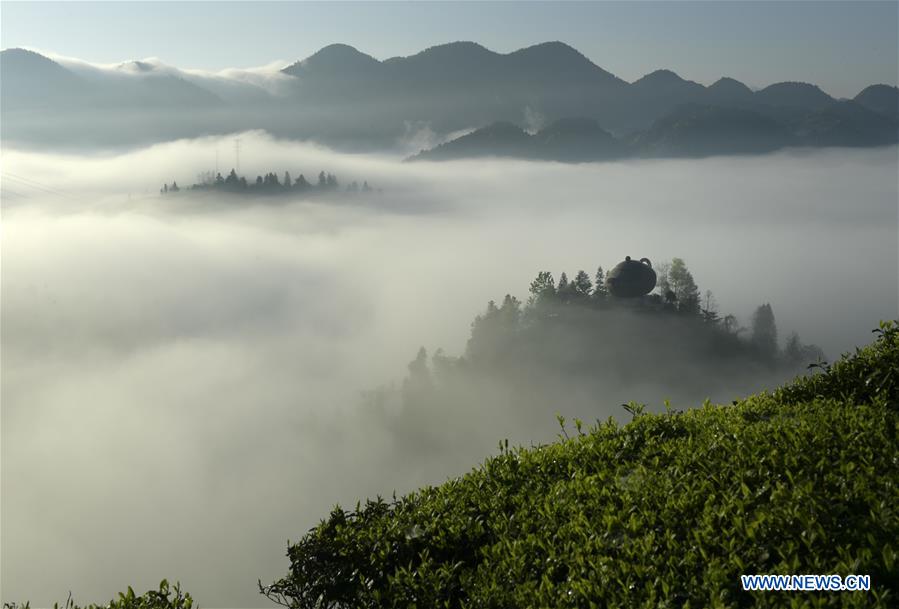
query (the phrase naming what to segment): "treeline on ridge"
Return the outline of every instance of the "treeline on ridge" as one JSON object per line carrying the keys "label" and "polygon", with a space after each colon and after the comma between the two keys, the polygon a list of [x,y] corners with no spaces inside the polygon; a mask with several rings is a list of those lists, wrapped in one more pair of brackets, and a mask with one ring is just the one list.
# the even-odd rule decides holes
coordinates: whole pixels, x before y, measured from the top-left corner
{"label": "treeline on ridge", "polygon": [[419,438],[430,447],[451,446],[472,424],[460,414],[464,408],[477,417],[489,411],[514,416],[524,429],[544,421],[561,407],[577,413],[610,412],[620,404],[631,399],[660,406],[663,400],[692,404],[710,398],[723,401],[785,381],[825,358],[819,346],[804,344],[796,333],[790,333],[781,347],[773,309],[768,302],[757,307],[747,329],[733,315],[720,313],[711,290],[701,293],[683,259],[678,258],[657,267],[657,290],[642,298],[624,299],[610,295],[601,266],[592,278],[582,269],[571,279],[563,272],[557,282],[549,271],[540,272],[530,285],[526,303],[507,293],[500,304],[490,300],[485,311],[474,319],[464,354],[452,357],[439,348],[430,356],[422,346],[402,383],[382,387],[367,394],[368,403],[377,411],[402,413],[390,420],[396,434]]}
{"label": "treeline on ridge", "polygon": [[[258,175],[253,183],[238,175],[233,168],[225,178],[220,173],[206,172],[199,175],[199,182],[185,188],[191,191],[213,191],[244,194],[265,194],[316,193],[337,192],[341,190],[341,184],[337,176],[321,170],[315,182],[311,182],[301,173],[294,181],[289,171],[285,171],[281,180],[275,172],[269,172],[264,176]],[[375,192],[366,179],[361,183],[355,180],[346,184],[342,190],[351,193],[361,192],[366,193]],[[174,180],[171,185],[166,183],[160,190],[160,194],[176,193],[184,190]]]}

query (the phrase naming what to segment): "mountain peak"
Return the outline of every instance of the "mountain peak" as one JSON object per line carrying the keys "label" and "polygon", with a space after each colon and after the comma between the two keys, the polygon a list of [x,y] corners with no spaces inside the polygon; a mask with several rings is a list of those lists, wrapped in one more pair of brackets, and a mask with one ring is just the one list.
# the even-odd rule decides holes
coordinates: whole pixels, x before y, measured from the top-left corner
{"label": "mountain peak", "polygon": [[718,101],[734,101],[742,99],[747,99],[752,96],[752,90],[745,84],[735,79],[728,77],[722,77],[707,88],[709,94]]}
{"label": "mountain peak", "polygon": [[50,65],[48,64],[59,65],[56,62],[44,55],[24,48],[14,47],[0,51],[0,56],[5,61],[13,61],[17,63],[28,63]]}
{"label": "mountain peak", "polygon": [[890,85],[880,84],[876,84],[865,88],[853,99],[859,104],[875,112],[895,119],[899,117],[899,88]]}
{"label": "mountain peak", "polygon": [[336,43],[324,47],[312,55],[283,69],[282,72],[293,75],[297,75],[305,72],[314,71],[360,72],[381,65],[377,59],[361,52],[348,44]]}
{"label": "mountain peak", "polygon": [[517,50],[505,56],[514,65],[519,69],[524,69],[531,73],[535,71],[540,71],[558,76],[564,76],[593,81],[597,79],[611,86],[620,86],[626,84],[621,79],[598,66],[576,49],[567,44],[560,41],[548,41]]}
{"label": "mountain peak", "polygon": [[532,54],[550,54],[558,56],[573,57],[582,58],[586,59],[585,56],[576,49],[565,43],[560,41],[546,41],[546,42],[535,44],[518,50],[510,54],[517,54],[521,53]]}
{"label": "mountain peak", "polygon": [[67,69],[55,61],[39,53],[24,48],[11,48],[0,51],[0,65],[5,76],[15,73],[15,76],[35,80],[45,79],[55,77],[71,79],[76,77]]}
{"label": "mountain peak", "polygon": [[477,43],[470,41],[457,41],[429,47],[409,58],[420,57],[437,57],[441,58],[460,57],[465,56],[469,57],[492,56],[498,55],[496,53]]}
{"label": "mountain peak", "polygon": [[759,91],[754,94],[759,101],[774,106],[821,107],[835,101],[816,85],[802,82],[788,81],[773,84]]}
{"label": "mountain peak", "polygon": [[748,86],[740,81],[730,77],[720,77],[716,82],[709,86],[709,88],[736,88],[734,87],[745,88],[751,91]]}
{"label": "mountain peak", "polygon": [[688,82],[670,69],[658,69],[644,76],[633,83],[634,85],[643,84],[666,84]]}

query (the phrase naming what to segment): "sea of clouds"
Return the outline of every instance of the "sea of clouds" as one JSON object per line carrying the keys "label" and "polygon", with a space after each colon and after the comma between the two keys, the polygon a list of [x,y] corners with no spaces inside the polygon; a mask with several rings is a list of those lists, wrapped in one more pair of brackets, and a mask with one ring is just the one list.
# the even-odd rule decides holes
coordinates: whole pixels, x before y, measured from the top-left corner
{"label": "sea of clouds", "polygon": [[[536,272],[608,269],[627,255],[661,261],[684,257],[701,290],[712,289],[721,308],[747,324],[756,305],[771,302],[783,337],[792,329],[833,356],[869,341],[878,320],[898,316],[897,149],[787,151],[765,156],[571,165],[494,160],[444,163],[404,163],[392,156],[350,155],[252,132],[240,135],[240,173],[251,177],[271,171],[312,178],[324,169],[344,182],[366,180],[380,192],[305,199],[158,195],[163,182],[193,183],[201,172],[232,167],[235,136],[176,141],[122,153],[51,154],[4,148],[2,172],[2,599],[46,606],[72,592],[78,602],[103,602],[127,585],[146,590],[164,577],[180,581],[206,607],[262,606],[255,580],[270,581],[286,572],[285,543],[297,539],[339,502],[345,506],[378,493],[387,496],[463,473],[494,452],[497,440],[526,444],[554,439],[558,404],[547,409],[545,424],[524,429],[488,412],[472,422],[474,439],[440,462],[420,458],[423,448],[398,445],[388,429],[363,412],[362,392],[401,379],[419,346],[461,354],[474,316],[508,292],[523,299]],[[618,403],[598,403],[596,418],[622,414]]]}

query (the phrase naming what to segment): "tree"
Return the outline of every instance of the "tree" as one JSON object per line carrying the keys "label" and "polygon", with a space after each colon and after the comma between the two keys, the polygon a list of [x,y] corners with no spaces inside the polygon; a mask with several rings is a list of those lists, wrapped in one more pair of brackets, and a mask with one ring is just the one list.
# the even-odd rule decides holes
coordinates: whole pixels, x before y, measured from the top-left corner
{"label": "tree", "polygon": [[584,270],[579,270],[571,284],[571,290],[576,301],[581,302],[586,302],[591,296],[593,289],[593,285],[588,275]]}
{"label": "tree", "polygon": [[414,403],[424,396],[433,387],[426,349],[422,346],[419,350],[415,359],[408,366],[409,374],[405,380],[404,378],[402,391],[405,404]]}
{"label": "tree", "polygon": [[809,364],[825,360],[824,354],[822,349],[816,345],[803,345],[798,334],[794,331],[787,337],[783,353],[783,357],[786,363],[794,368]]}
{"label": "tree", "polygon": [[508,332],[513,332],[517,330],[521,315],[521,304],[519,300],[507,293],[499,310],[499,314],[502,321],[503,328]]}
{"label": "tree", "polygon": [[497,307],[494,301],[488,302],[487,309],[485,313],[476,317],[471,326],[471,335],[466,348],[466,355],[469,360],[479,365],[491,366],[501,361],[509,349],[509,345],[517,333],[521,314],[520,301],[507,293],[501,306]]}
{"label": "tree", "polygon": [[174,192],[178,192],[180,189],[177,184],[177,183],[173,181],[173,183],[170,189],[170,191]]}
{"label": "tree", "polygon": [[802,344],[798,334],[794,331],[789,334],[786,340],[784,350],[784,358],[789,364],[796,365],[801,362],[802,354]]}
{"label": "tree", "polygon": [[592,295],[594,301],[602,301],[606,299],[608,295],[608,290],[605,281],[605,275],[602,266],[599,266],[596,273],[594,288]]}
{"label": "tree", "polygon": [[324,190],[327,186],[327,179],[326,175],[324,171],[321,171],[318,176],[318,185],[317,183],[318,188]]}
{"label": "tree", "polygon": [[277,176],[274,172],[270,172],[266,174],[262,184],[268,188],[266,189],[272,190],[280,188],[280,184],[279,180]]}
{"label": "tree", "polygon": [[571,300],[571,288],[566,273],[562,272],[556,289],[556,293],[560,301],[566,303]]}
{"label": "tree", "polygon": [[311,186],[302,173],[301,173],[294,184],[294,188],[301,190],[306,190]]}
{"label": "tree", "polygon": [[671,265],[665,262],[661,262],[655,270],[657,274],[657,289],[664,302],[671,304],[677,299],[669,284],[668,275]]}
{"label": "tree", "polygon": [[746,330],[740,327],[737,320],[735,316],[731,314],[727,314],[723,319],[722,325],[726,333],[731,334],[735,336],[741,332]]}
{"label": "tree", "polygon": [[701,311],[704,322],[715,324],[719,322],[720,318],[718,312],[718,306],[711,290],[706,290],[705,295]]}
{"label": "tree", "polygon": [[754,313],[752,318],[750,342],[761,356],[770,361],[774,361],[777,355],[778,349],[776,324],[771,304],[767,303],[758,307]]}
{"label": "tree", "polygon": [[543,271],[538,274],[534,281],[531,282],[529,290],[531,295],[528,301],[528,307],[540,306],[554,299],[556,294],[555,282],[551,273],[547,271]]}
{"label": "tree", "polygon": [[488,302],[486,313],[476,316],[471,325],[471,334],[466,347],[466,355],[471,362],[484,363],[492,361],[497,330],[499,310],[494,301],[492,300]]}
{"label": "tree", "polygon": [[287,171],[285,171],[283,182],[283,186],[288,189],[291,188],[293,183],[291,179],[290,173]]}
{"label": "tree", "polygon": [[678,311],[689,314],[698,314],[700,311],[700,302],[699,291],[690,272],[687,268],[683,259],[674,257],[667,273],[667,283],[668,287],[674,294],[677,301],[677,305]]}

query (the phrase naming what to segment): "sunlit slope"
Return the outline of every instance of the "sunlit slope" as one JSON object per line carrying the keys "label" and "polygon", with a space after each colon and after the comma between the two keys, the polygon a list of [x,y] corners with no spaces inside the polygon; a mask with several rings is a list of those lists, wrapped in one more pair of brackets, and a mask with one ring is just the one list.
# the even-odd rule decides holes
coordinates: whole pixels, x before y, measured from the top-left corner
{"label": "sunlit slope", "polygon": [[[289,548],[290,573],[266,592],[297,607],[768,607],[822,606],[895,607],[899,601],[899,327],[883,324],[874,343],[811,378],[801,379],[772,393],[756,394],[732,405],[705,405],[692,411],[658,415],[639,414],[626,426],[607,421],[546,446],[503,451],[469,474],[434,488],[424,488],[393,503],[377,499],[348,512],[336,507],[330,517]],[[871,592],[743,593],[739,575],[756,574],[870,574]]]}

